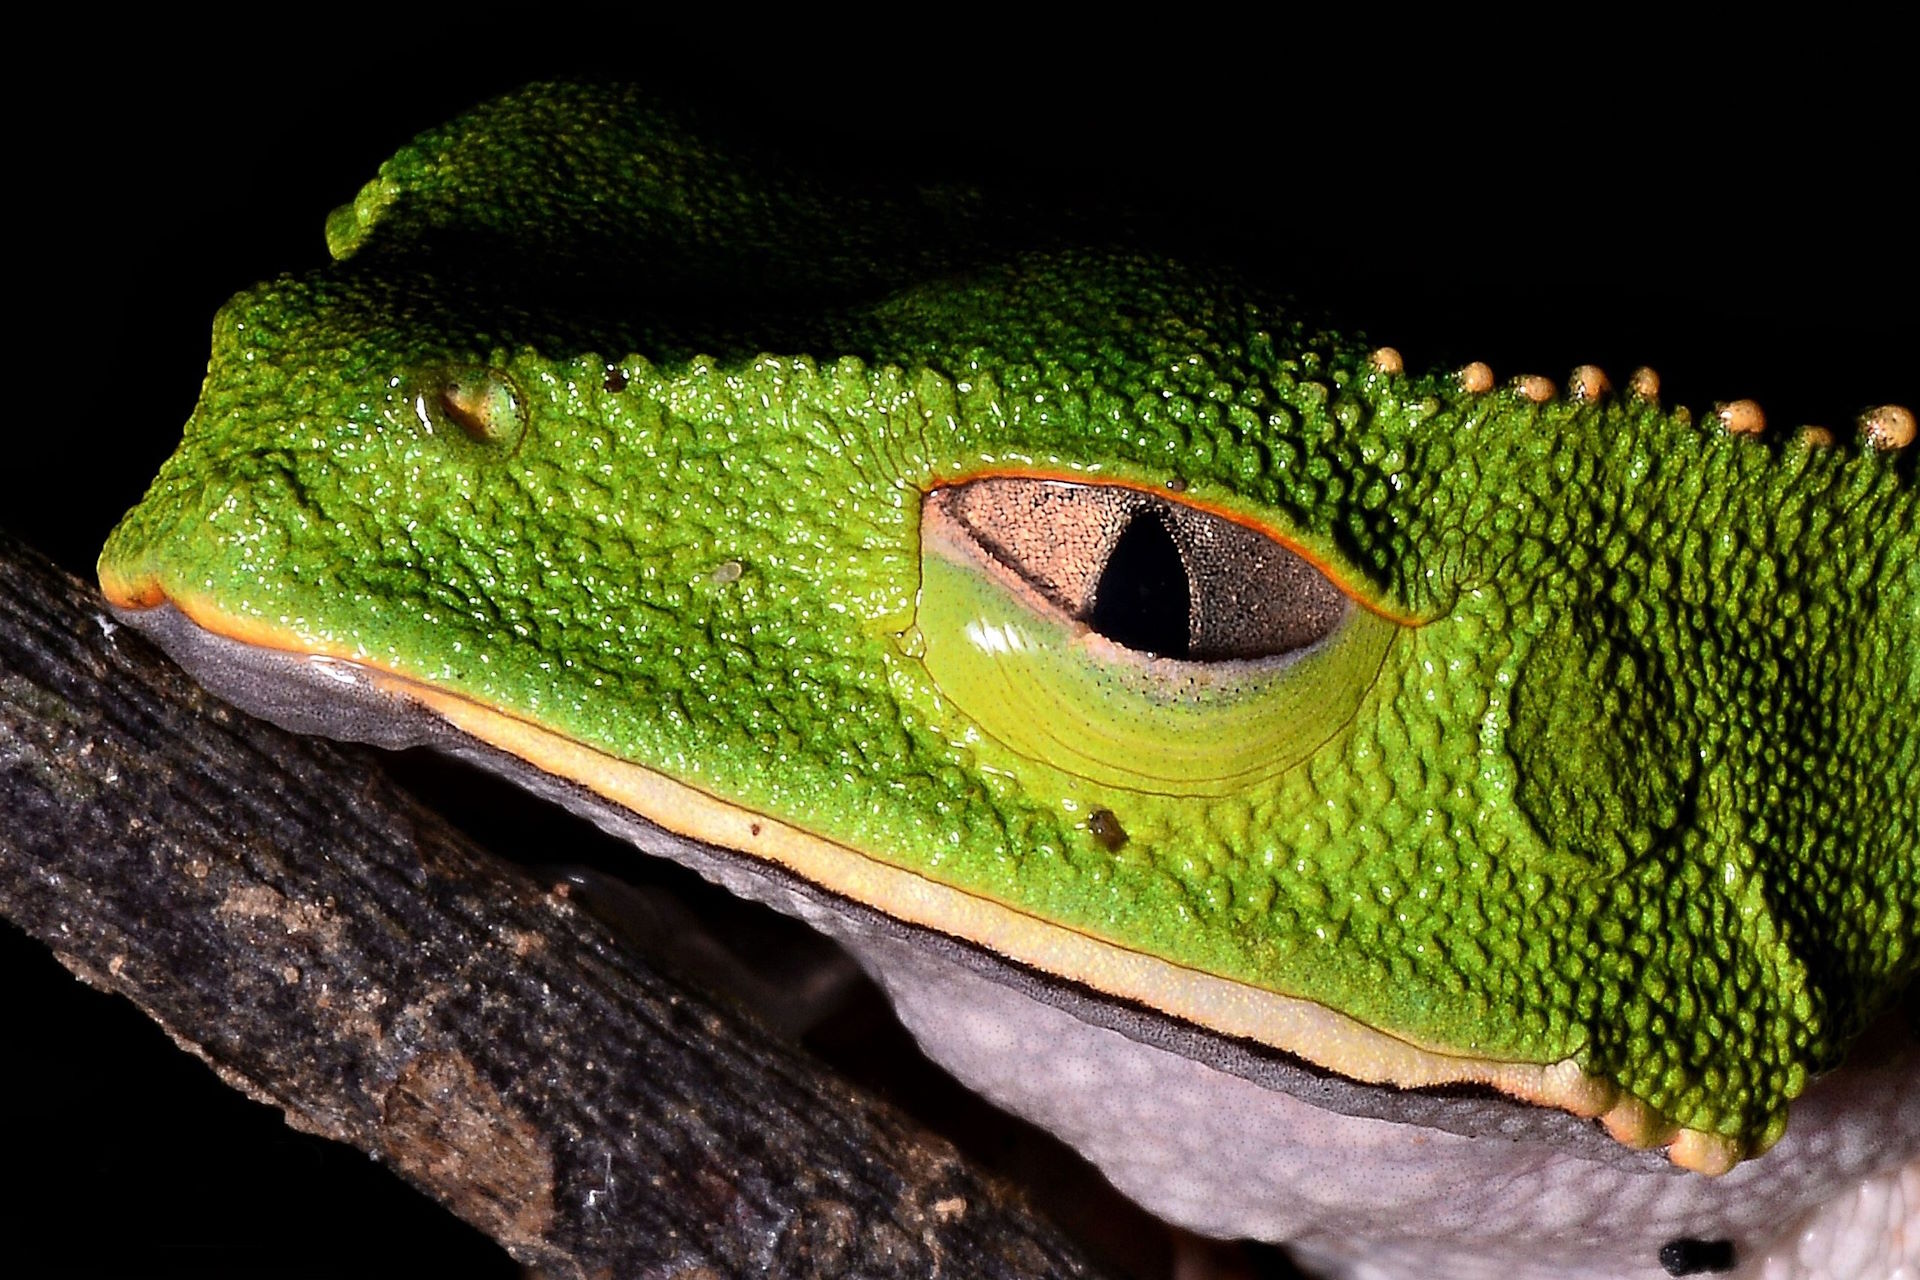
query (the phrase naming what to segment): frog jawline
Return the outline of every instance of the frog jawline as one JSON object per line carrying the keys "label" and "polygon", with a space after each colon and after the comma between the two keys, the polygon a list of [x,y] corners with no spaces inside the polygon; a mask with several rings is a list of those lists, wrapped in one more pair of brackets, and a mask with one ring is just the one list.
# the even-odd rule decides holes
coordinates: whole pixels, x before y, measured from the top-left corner
{"label": "frog jawline", "polygon": [[[1557,1146],[1581,1133],[1588,1156],[1643,1156],[1608,1144],[1586,1121],[1597,1118],[1626,1149],[1666,1144],[1673,1163],[1712,1174],[1734,1166],[1742,1152],[1725,1137],[1677,1129],[1570,1061],[1544,1065],[1475,1059],[1410,1044],[1308,1000],[1268,992],[1121,948],[898,868],[775,819],[759,815],[466,698],[356,658],[321,652],[269,624],[170,599],[154,605],[115,602],[114,615],[152,637],[203,684],[244,709],[293,730],[399,748],[425,744],[480,764],[586,816],[644,849],[633,822],[673,843],[734,857],[806,888],[842,911],[853,907],[922,940],[937,939],[990,961],[969,966],[1115,1031],[1339,1111],[1477,1135],[1500,1127],[1481,1119],[1447,1124],[1443,1112],[1463,1102],[1458,1094],[1485,1087],[1552,1122]],[[1434,1109],[1353,1099],[1353,1093],[1427,1099]],[[1294,1061],[1290,1069],[1272,1069],[1274,1052]]]}

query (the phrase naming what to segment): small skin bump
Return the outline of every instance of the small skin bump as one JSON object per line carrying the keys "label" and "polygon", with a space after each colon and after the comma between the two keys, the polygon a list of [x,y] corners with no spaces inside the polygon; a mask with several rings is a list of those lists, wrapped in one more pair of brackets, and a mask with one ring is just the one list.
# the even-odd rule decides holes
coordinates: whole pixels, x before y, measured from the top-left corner
{"label": "small skin bump", "polygon": [[1744,1153],[1735,1139],[1694,1129],[1683,1129],[1668,1147],[1669,1158],[1675,1166],[1712,1177],[1720,1176],[1738,1165]]}
{"label": "small skin bump", "polygon": [[1916,415],[1908,408],[1895,404],[1880,405],[1862,415],[1859,421],[1863,436],[1870,447],[1884,451],[1902,450],[1913,444],[1916,434]]}
{"label": "small skin bump", "polygon": [[1649,1149],[1670,1144],[1679,1132],[1653,1108],[1631,1095],[1618,1094],[1599,1115],[1600,1121],[1614,1139],[1625,1146],[1637,1149]]}
{"label": "small skin bump", "polygon": [[1173,477],[1165,482],[1165,486],[1170,493],[1180,494],[1186,492],[1188,488],[1188,482],[1182,477]]}
{"label": "small skin bump", "polygon": [[1389,346],[1382,346],[1373,351],[1369,358],[1374,369],[1380,373],[1394,375],[1403,373],[1405,368],[1404,361],[1400,352]]}
{"label": "small skin bump", "polygon": [[1459,373],[1460,384],[1465,391],[1474,394],[1483,394],[1492,390],[1495,384],[1494,374],[1490,366],[1484,362],[1476,361],[1463,367]]}
{"label": "small skin bump", "polygon": [[1540,375],[1522,375],[1514,381],[1516,387],[1525,398],[1536,404],[1542,404],[1552,400],[1557,391],[1552,380]]}
{"label": "small skin bump", "polygon": [[1631,395],[1638,399],[1652,403],[1658,403],[1660,388],[1660,378],[1656,371],[1649,367],[1643,366],[1633,371],[1629,379],[1628,385]]}
{"label": "small skin bump", "polygon": [[1597,402],[1611,390],[1611,384],[1604,371],[1594,364],[1584,364],[1573,370],[1569,378],[1569,389],[1574,400],[1583,403]]}
{"label": "small skin bump", "polygon": [[1798,438],[1801,444],[1809,448],[1822,449],[1832,447],[1836,441],[1832,431],[1825,427],[1816,425],[1808,425],[1801,428]]}
{"label": "small skin bump", "polygon": [[1766,426],[1765,414],[1758,402],[1748,399],[1742,399],[1715,405],[1715,413],[1723,427],[1729,434],[1756,437],[1764,433]]}

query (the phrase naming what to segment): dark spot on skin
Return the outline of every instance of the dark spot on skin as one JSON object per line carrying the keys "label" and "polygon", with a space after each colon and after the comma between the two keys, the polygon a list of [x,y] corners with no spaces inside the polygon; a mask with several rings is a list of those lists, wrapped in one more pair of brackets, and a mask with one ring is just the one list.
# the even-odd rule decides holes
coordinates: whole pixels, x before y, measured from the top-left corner
{"label": "dark spot on skin", "polygon": [[627,387],[629,381],[623,370],[616,366],[609,366],[606,372],[603,384],[605,390],[610,393],[619,393]]}
{"label": "dark spot on skin", "polygon": [[1127,843],[1128,837],[1114,813],[1110,809],[1098,808],[1089,815],[1087,826],[1089,832],[1108,852],[1116,852]]}
{"label": "dark spot on skin", "polygon": [[1188,488],[1188,483],[1184,478],[1177,477],[1167,480],[1165,486],[1169,492],[1177,494],[1186,492]]}
{"label": "dark spot on skin", "polygon": [[750,824],[750,834],[756,837],[761,834],[761,824],[757,823]]}
{"label": "dark spot on skin", "polygon": [[1731,1271],[1735,1264],[1735,1250],[1732,1240],[1719,1240],[1707,1241],[1691,1238],[1681,1238],[1670,1241],[1661,1247],[1658,1256],[1660,1264],[1670,1276],[1679,1277],[1707,1273],[1721,1273]]}

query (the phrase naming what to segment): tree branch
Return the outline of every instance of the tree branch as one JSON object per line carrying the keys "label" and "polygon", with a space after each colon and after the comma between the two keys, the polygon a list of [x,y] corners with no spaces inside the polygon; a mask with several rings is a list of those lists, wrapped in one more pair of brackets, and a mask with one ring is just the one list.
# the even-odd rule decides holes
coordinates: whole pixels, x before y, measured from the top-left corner
{"label": "tree branch", "polygon": [[969,1169],[953,1150],[727,1009],[710,1004],[627,954],[594,917],[481,850],[397,789],[365,756],[277,731],[205,695],[135,633],[114,624],[92,591],[0,534],[0,913],[49,946],[84,981],[126,996],[237,1089],[282,1109],[290,1124],[364,1149],[498,1241],[521,1263],[561,1277],[738,1275],[1022,1277],[1092,1275],[1068,1243],[1010,1192]]}

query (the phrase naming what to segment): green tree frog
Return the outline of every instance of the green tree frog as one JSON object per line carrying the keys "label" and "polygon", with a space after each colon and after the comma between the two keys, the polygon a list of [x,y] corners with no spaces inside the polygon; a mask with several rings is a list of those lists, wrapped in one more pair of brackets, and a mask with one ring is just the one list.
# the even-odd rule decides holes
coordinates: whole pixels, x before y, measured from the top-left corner
{"label": "green tree frog", "polygon": [[1331,331],[1223,273],[1030,232],[962,197],[828,191],[719,153],[620,88],[539,86],[417,138],[327,224],[334,264],[240,294],[217,317],[210,374],[182,444],[100,558],[112,605],[235,702],[303,730],[465,754],[847,944],[930,1053],[971,1087],[1066,1138],[1148,1209],[1202,1233],[1287,1241],[1328,1276],[1920,1275],[1920,1051],[1902,1005],[1920,955],[1920,554],[1910,411],[1880,405],[1848,432],[1765,433],[1758,407],[1664,408],[1654,376],[1496,379],[1483,365],[1411,373],[1395,352]]}

